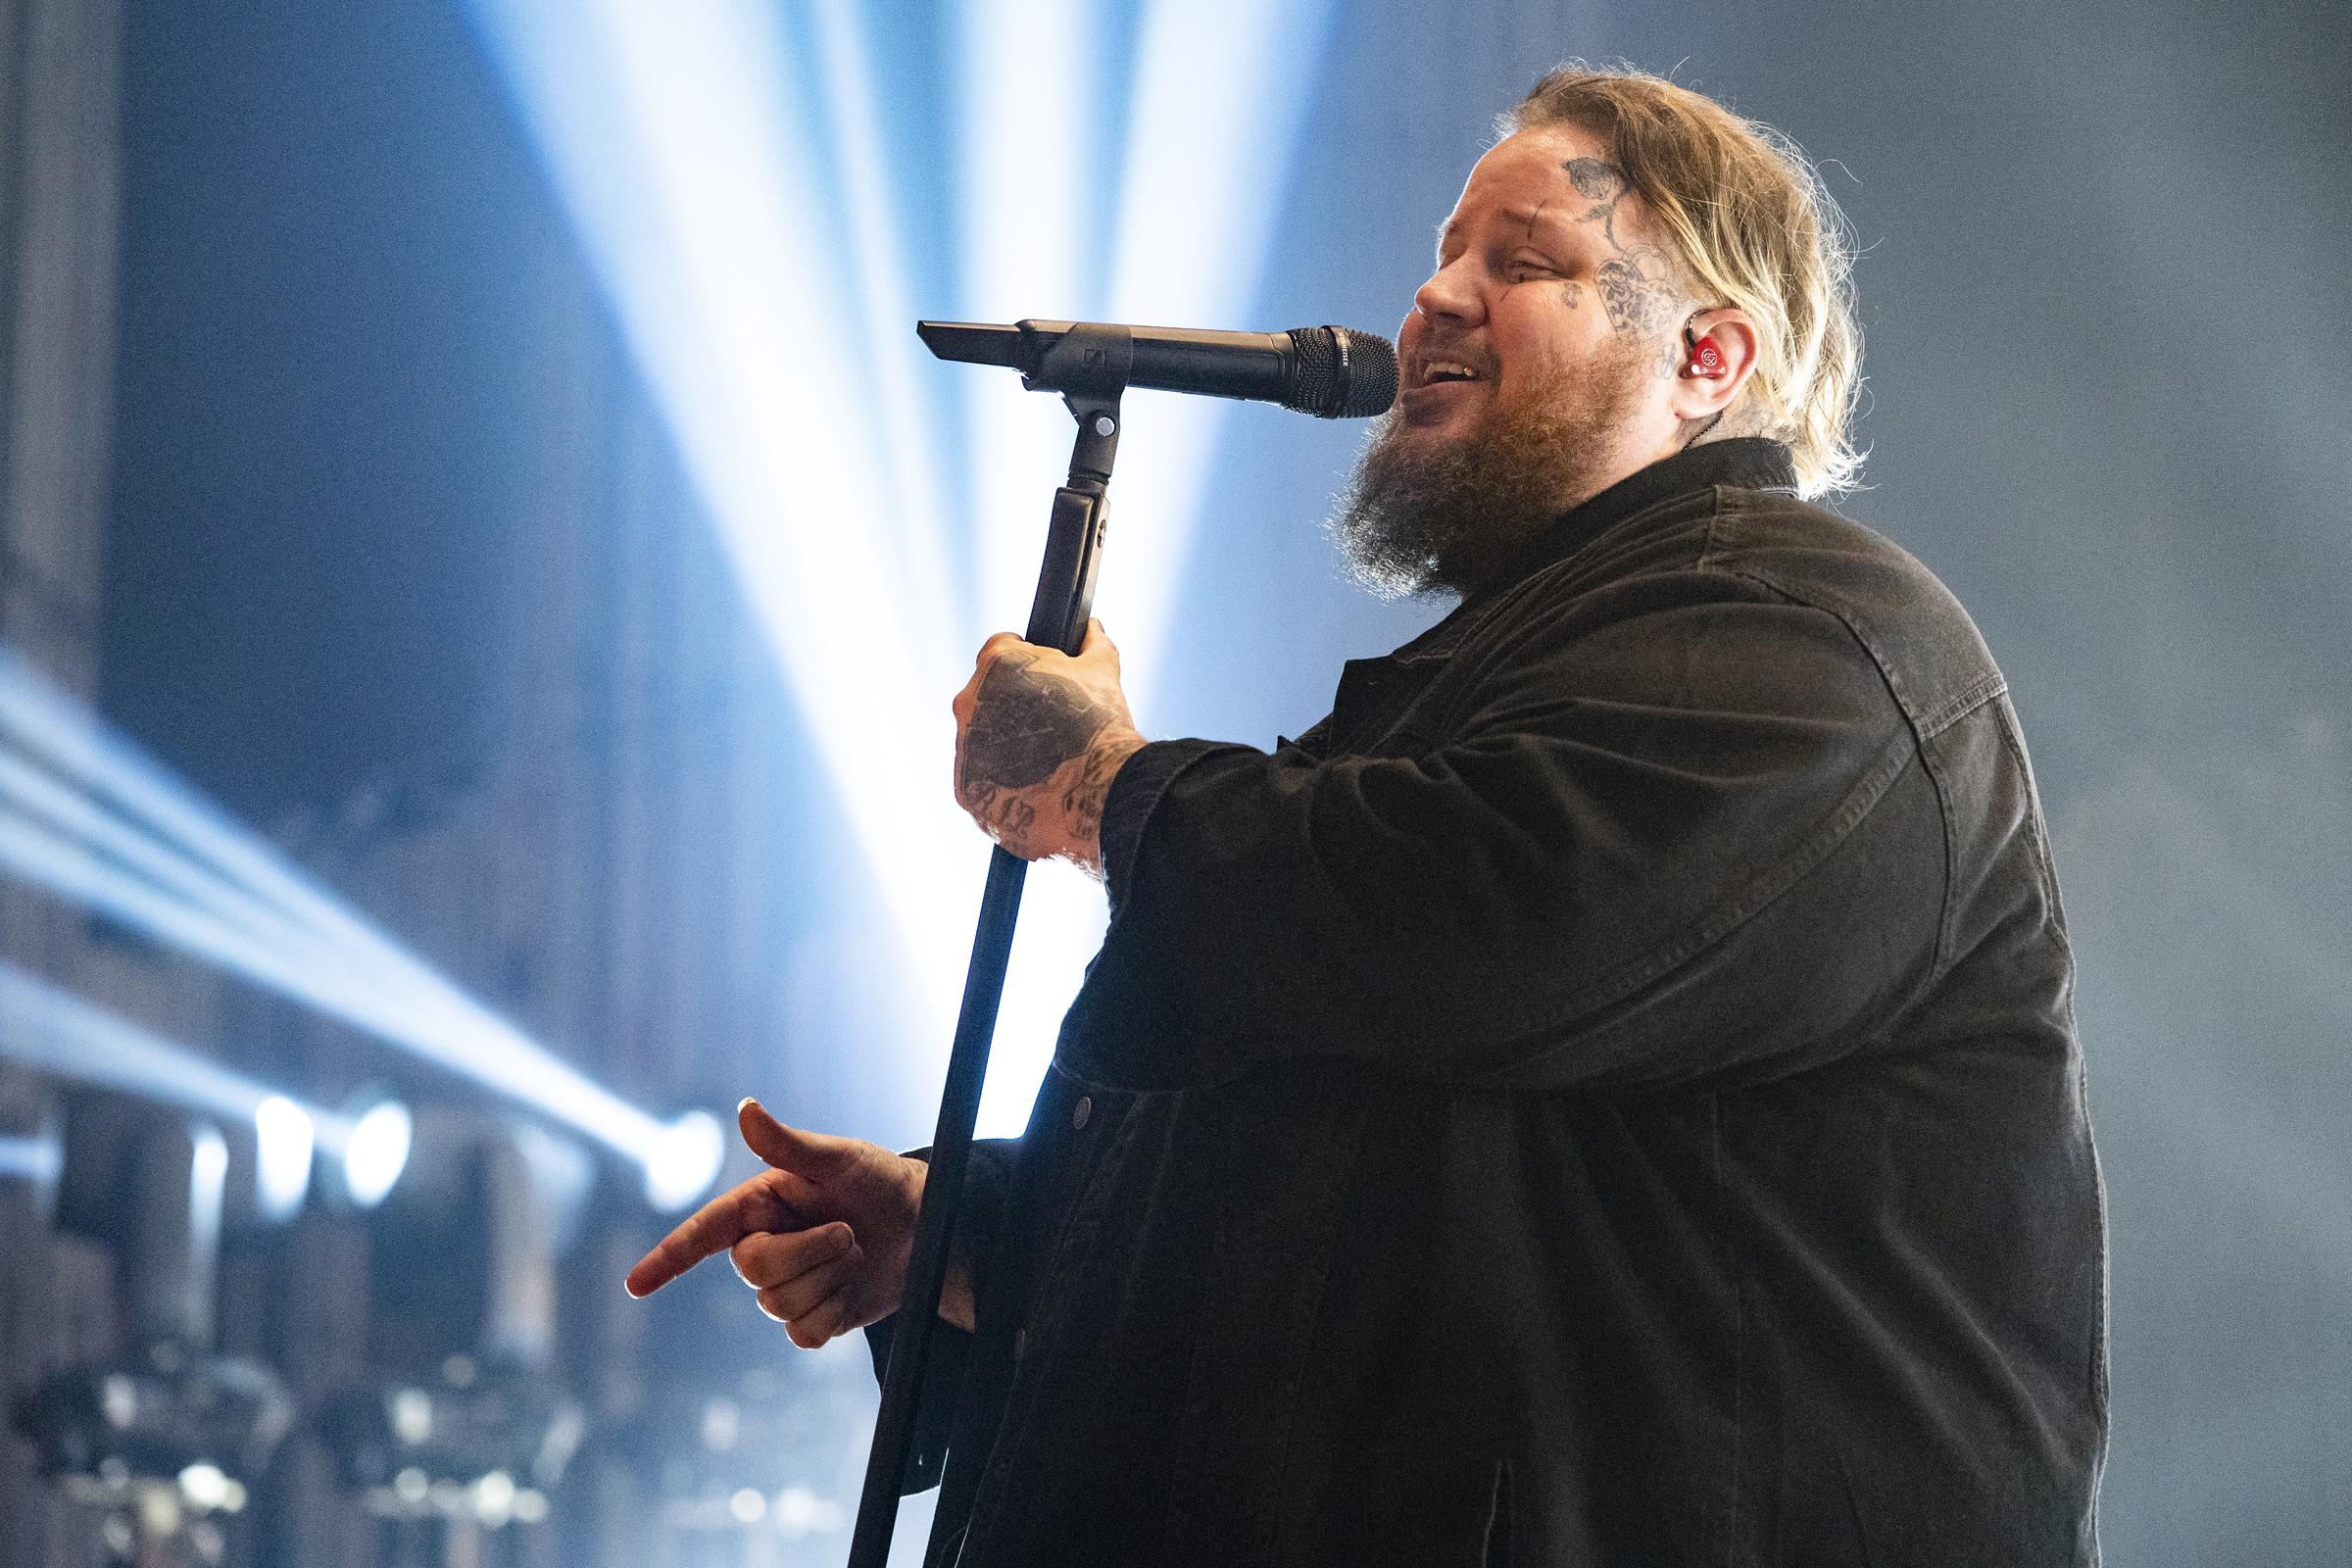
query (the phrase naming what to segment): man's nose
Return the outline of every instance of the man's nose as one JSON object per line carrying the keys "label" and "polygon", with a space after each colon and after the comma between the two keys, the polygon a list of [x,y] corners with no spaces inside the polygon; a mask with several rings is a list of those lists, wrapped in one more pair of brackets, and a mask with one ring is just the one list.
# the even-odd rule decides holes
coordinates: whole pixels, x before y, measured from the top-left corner
{"label": "man's nose", "polygon": [[1460,261],[1438,268],[1416,292],[1413,305],[1426,318],[1442,318],[1460,324],[1475,324],[1481,314],[1481,298]]}

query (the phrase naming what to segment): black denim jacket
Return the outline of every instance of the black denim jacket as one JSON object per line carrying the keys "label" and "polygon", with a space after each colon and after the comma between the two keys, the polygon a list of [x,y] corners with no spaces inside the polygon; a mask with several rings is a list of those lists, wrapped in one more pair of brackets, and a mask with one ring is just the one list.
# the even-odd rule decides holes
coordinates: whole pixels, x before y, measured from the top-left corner
{"label": "black denim jacket", "polygon": [[1752,438],[1703,446],[1642,471],[1563,517],[1444,621],[1388,658],[1348,663],[1329,718],[1273,753],[1192,740],[1147,746],[1116,778],[1103,824],[1113,914],[1022,1140],[982,1149],[972,1228],[981,1327],[938,1358],[912,1488],[938,1482],[965,1568],[1057,1565],[2090,1564],[2106,1420],[2103,1211],[2069,1007],[2072,964],[2027,760],[2001,677],[1962,609],[1922,565],[1869,530],[1794,500],[1786,450]]}

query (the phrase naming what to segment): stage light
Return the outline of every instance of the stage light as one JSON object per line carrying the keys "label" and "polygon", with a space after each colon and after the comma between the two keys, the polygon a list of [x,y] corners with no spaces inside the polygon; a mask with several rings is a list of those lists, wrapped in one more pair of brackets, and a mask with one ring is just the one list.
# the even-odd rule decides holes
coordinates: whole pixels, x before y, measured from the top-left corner
{"label": "stage light", "polygon": [[513,1518],[516,1488],[513,1478],[506,1470],[489,1471],[477,1479],[470,1490],[470,1499],[475,1517],[487,1528],[500,1528]]}
{"label": "stage light", "polygon": [[214,1463],[199,1462],[183,1467],[176,1479],[181,1494],[190,1507],[199,1514],[217,1511],[235,1512],[241,1509],[245,1500],[245,1489]]}
{"label": "stage light", "polygon": [[265,1214],[275,1221],[289,1218],[299,1209],[308,1192],[318,1131],[310,1113],[282,1095],[268,1095],[253,1110],[257,1150],[257,1184],[260,1206]]}
{"label": "stage light", "polygon": [[[1337,8],[1331,0],[1151,0],[1144,12],[1128,107],[1128,131],[1119,172],[1104,314],[1111,319],[1153,323],[1283,327],[1299,323],[1251,320],[1269,246],[1281,231],[1283,201],[1312,95],[1298,86],[1317,77]],[[1174,666],[1167,650],[1174,586],[1185,577],[1217,438],[1234,406],[1220,399],[1146,393],[1133,411],[1114,487],[1118,511],[1116,555],[1106,559],[1100,612],[1117,629],[1131,703],[1143,717]]]}
{"label": "stage light", "polygon": [[[794,1357],[791,1365],[761,1364],[699,1388],[672,1380],[650,1394],[622,1426],[602,1436],[607,1453],[646,1479],[647,1499],[672,1527],[696,1535],[734,1536],[746,1531],[805,1535],[845,1531],[856,1490],[840,1450],[845,1443],[861,1451],[860,1433],[871,1425],[873,1403],[870,1363],[854,1341],[837,1341],[822,1349]],[[900,1527],[921,1541],[931,1498],[910,1497]]]}
{"label": "stage light", "polygon": [[[392,948],[372,927],[289,862],[274,847],[235,822],[12,650],[0,645],[0,730],[56,776],[55,782],[14,761],[0,771],[0,794],[154,880],[160,890],[179,892],[252,933],[272,938],[306,934],[322,944],[329,958]],[[92,814],[94,803],[108,804],[113,815]]]}
{"label": "stage light", "polygon": [[[933,244],[947,243],[961,264],[956,315],[964,319],[1101,318],[1099,235],[1109,216],[1104,181],[1113,148],[1096,63],[1102,8],[1082,0],[966,0],[958,9],[958,97],[965,111],[951,143],[959,158],[958,189],[964,193],[961,233],[927,236]],[[975,541],[972,642],[987,630],[1019,629],[1032,596],[1049,500],[1068,462],[1073,424],[1055,401],[1024,393],[1009,376],[962,373],[951,382],[963,401],[970,434],[968,481],[957,489]],[[1124,570],[1126,487],[1114,480],[1115,512],[1106,571]],[[1091,168],[1080,160],[1089,152],[1101,155]],[[1137,443],[1122,441],[1122,464]]]}
{"label": "stage light", "polygon": [[821,1497],[806,1487],[788,1487],[777,1495],[774,1507],[775,1528],[780,1535],[795,1538],[814,1533],[836,1533],[850,1523],[847,1511],[837,1502]]}
{"label": "stage light", "polygon": [[657,1209],[671,1210],[683,1206],[709,1188],[716,1178],[725,1155],[725,1139],[718,1120],[708,1111],[689,1111],[668,1125],[645,1164],[645,1192],[648,1202]]}
{"label": "stage light", "polygon": [[[470,0],[477,29],[545,163],[742,582],[905,942],[927,1035],[906,1049],[908,1088],[932,1089],[959,996],[986,850],[944,791],[951,738],[935,717],[985,631],[1021,626],[1037,570],[1049,499],[1066,465],[1072,429],[1059,407],[986,376],[951,377],[914,360],[905,256],[955,256],[964,318],[1045,316],[1244,326],[1307,96],[1289,89],[1325,47],[1330,0],[1158,0],[1144,13],[1131,81],[1104,55],[1112,12],[1092,0],[967,0],[958,10],[955,83],[933,83],[920,106],[878,102],[857,12],[843,0],[789,14],[706,0],[662,7]],[[1157,398],[1124,444],[1101,613],[1117,634],[1144,722],[1220,413],[1206,401]],[[1031,876],[982,1111],[982,1132],[1016,1132],[1104,916],[1100,889],[1059,868]],[[885,165],[880,127],[894,112],[937,116],[942,101],[961,106],[938,142],[957,162],[956,202],[916,209],[892,194],[930,186]],[[962,405],[967,466],[953,474],[924,392]],[[809,71],[791,70],[789,25],[806,21]],[[966,591],[941,583],[949,560],[970,563]],[[955,494],[963,529],[944,523],[941,493]],[[874,606],[892,606],[888,636],[871,636]]]}
{"label": "stage light", "polygon": [[24,1181],[42,1189],[53,1187],[63,1172],[63,1148],[54,1136],[0,1136],[0,1178]]}
{"label": "stage light", "polygon": [[[264,840],[232,821],[13,653],[0,648],[0,727],[44,767],[0,754],[0,863],[28,881],[334,1016],[589,1135],[643,1166],[662,1151],[671,1129],[600,1086],[472,999],[310,879]],[[662,1191],[676,1194],[685,1164],[671,1148]]]}
{"label": "stage light", "polygon": [[413,1118],[406,1105],[391,1100],[378,1100],[353,1118],[341,1152],[340,1164],[344,1194],[355,1206],[368,1209],[383,1201],[407,1164],[413,1136]]}
{"label": "stage light", "polygon": [[[909,547],[894,514],[894,470],[931,432],[919,410],[885,424],[869,352],[858,342],[867,262],[847,245],[822,194],[830,172],[812,162],[827,136],[820,112],[791,90],[785,13],[701,0],[657,9],[618,2],[561,8],[519,0],[474,0],[470,11],[567,210],[731,561],[746,599],[835,778],[851,830],[880,876],[908,951],[926,956],[966,943],[984,858],[938,781],[949,772],[951,739],[944,724],[907,723],[907,714],[936,714],[957,682],[942,678],[970,656],[956,630],[968,617],[940,595],[937,557]],[[922,1004],[936,1020],[953,1017],[957,977],[934,963],[915,967]]]}
{"label": "stage light", "polygon": [[306,960],[301,951],[263,941],[167,893],[45,825],[18,813],[0,808],[0,863],[45,887],[250,979],[291,996],[586,1133],[642,1164],[654,1156],[666,1131],[661,1122],[610,1093],[413,959],[379,962],[373,979],[355,982],[347,967]]}
{"label": "stage light", "polygon": [[[181,1046],[117,1016],[11,963],[0,961],[0,1054],[56,1078],[117,1090],[176,1105],[224,1122],[250,1124],[255,1131],[260,1208],[267,1216],[282,1219],[296,1210],[307,1188],[312,1147],[324,1114]],[[224,1178],[226,1154],[216,1133],[198,1141],[196,1178],[216,1184]]]}

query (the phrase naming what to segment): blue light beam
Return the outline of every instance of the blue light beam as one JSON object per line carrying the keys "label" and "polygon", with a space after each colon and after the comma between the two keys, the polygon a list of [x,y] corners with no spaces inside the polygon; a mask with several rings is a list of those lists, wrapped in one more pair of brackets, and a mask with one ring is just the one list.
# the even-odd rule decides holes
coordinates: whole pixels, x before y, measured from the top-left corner
{"label": "blue light beam", "polygon": [[0,729],[87,793],[81,794],[21,759],[0,754],[0,864],[38,885],[329,1014],[590,1136],[644,1167],[649,1199],[664,1209],[680,1206],[715,1178],[723,1150],[710,1148],[703,1112],[666,1124],[618,1098],[514,1028],[395,943],[55,688],[16,655],[0,649]]}
{"label": "blue light beam", "polygon": [[320,1123],[340,1120],[331,1113],[301,1105],[288,1097],[91,1004],[12,963],[0,962],[0,1054],[52,1077],[114,1090],[182,1107],[213,1119],[252,1127],[256,1138],[258,1198],[265,1214],[282,1221],[298,1209],[308,1189]]}
{"label": "blue light beam", "polygon": [[[816,102],[800,102],[783,13],[711,0],[651,8],[624,1],[469,0],[471,11],[715,523],[907,948],[930,1036],[914,1049],[923,1078],[945,1057],[985,855],[946,790],[951,733],[938,716],[984,632],[1021,623],[1042,545],[1046,501],[1065,463],[1071,432],[1060,410],[998,377],[964,375],[945,384],[912,358],[905,260],[910,246],[956,255],[964,318],[1063,317],[1243,325],[1306,102],[1296,86],[1326,47],[1330,0],[1154,0],[1142,24],[1128,115],[1115,115],[1098,84],[1108,11],[1095,0],[965,0],[956,9],[955,94],[932,93],[920,111],[962,105],[938,141],[957,162],[956,215],[919,215],[904,238],[896,222],[870,61],[848,0],[820,0],[803,15]],[[1102,602],[1144,720],[1218,425],[1216,408],[1161,398],[1144,434],[1126,442]],[[1100,891],[1059,869],[1032,877],[1001,1019],[982,1130],[1016,1130],[1103,915]],[[949,474],[921,400],[926,383],[962,400],[970,468]],[[944,490],[971,519],[975,583],[948,588]]]}

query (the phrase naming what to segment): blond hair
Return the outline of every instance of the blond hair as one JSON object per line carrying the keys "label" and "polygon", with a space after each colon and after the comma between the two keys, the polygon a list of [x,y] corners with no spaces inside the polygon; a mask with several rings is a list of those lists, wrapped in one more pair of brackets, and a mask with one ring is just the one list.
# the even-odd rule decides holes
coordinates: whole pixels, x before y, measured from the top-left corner
{"label": "blond hair", "polygon": [[1844,218],[1796,144],[1771,127],[1737,115],[1712,99],[1645,73],[1570,62],[1548,73],[1498,123],[1502,134],[1567,122],[1612,142],[1617,167],[1645,203],[1689,272],[1707,292],[1749,316],[1759,335],[1756,368],[1742,395],[1755,404],[1748,425],[1788,444],[1803,497],[1855,488],[1863,457],[1849,437],[1859,390],[1861,342],[1850,280],[1855,249]]}

